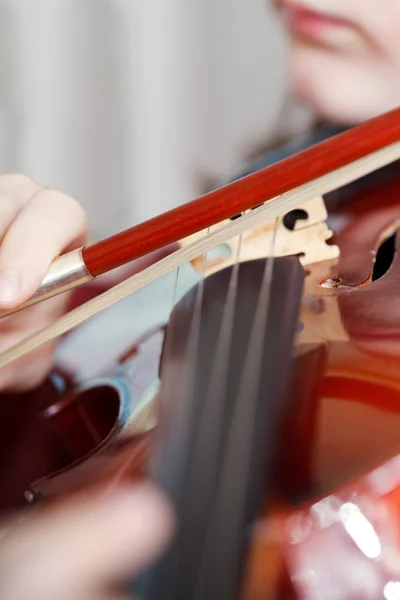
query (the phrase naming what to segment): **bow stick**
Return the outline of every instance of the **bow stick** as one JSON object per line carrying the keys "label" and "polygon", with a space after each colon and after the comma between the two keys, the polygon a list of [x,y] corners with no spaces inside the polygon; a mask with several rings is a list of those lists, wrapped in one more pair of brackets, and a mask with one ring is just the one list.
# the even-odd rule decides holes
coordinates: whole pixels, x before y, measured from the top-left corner
{"label": "bow stick", "polygon": [[193,201],[92,245],[65,255],[54,261],[46,278],[36,294],[18,309],[0,312],[1,317],[72,288],[100,275],[243,212],[241,217],[225,224],[215,231],[178,250],[80,307],[63,316],[59,320],[0,354],[0,368],[76,327],[98,313],[170,271],[202,254],[217,244],[222,243],[256,225],[279,216],[314,198],[335,190],[400,159],[400,107],[390,112],[356,127],[263,170],[243,178]]}

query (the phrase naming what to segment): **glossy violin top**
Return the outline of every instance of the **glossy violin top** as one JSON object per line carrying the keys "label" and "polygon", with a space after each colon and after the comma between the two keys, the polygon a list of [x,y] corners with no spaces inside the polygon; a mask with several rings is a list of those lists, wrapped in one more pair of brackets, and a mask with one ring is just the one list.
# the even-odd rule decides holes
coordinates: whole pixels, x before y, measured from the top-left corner
{"label": "glossy violin top", "polygon": [[[314,599],[306,574],[314,568],[317,580],[342,579],[326,558],[318,562],[318,551],[326,544],[339,557],[334,533],[314,524],[294,543],[288,528],[304,514],[313,519],[318,502],[338,497],[347,505],[365,486],[365,476],[400,453],[400,265],[398,239],[400,224],[400,108],[336,137],[138,226],[83,249],[80,257],[91,278],[160,249],[162,257],[100,296],[101,280],[79,291],[92,297],[86,308],[77,306],[48,332],[40,332],[1,359],[3,365],[40,344],[66,334],[58,343],[53,374],[39,389],[20,398],[2,396],[0,419],[8,426],[0,441],[0,488],[3,509],[17,506],[23,499],[51,501],[94,485],[110,486],[114,477],[153,478],[168,492],[178,510],[178,535],[164,561],[141,582],[144,600],[160,597],[160,584],[166,600],[273,597]],[[379,571],[379,582],[398,573],[395,568]],[[355,598],[342,582],[343,600]],[[350,534],[337,516],[341,537]],[[373,506],[383,499],[374,490]],[[277,536],[267,533],[275,522]],[[267,578],[259,565],[268,563]]]}

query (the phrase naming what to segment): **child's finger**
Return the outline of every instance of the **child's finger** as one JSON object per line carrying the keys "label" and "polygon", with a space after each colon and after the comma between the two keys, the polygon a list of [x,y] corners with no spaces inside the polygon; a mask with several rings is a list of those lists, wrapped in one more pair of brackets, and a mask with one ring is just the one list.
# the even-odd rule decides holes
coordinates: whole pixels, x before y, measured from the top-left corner
{"label": "child's finger", "polygon": [[37,289],[44,277],[52,260],[65,250],[83,244],[86,236],[86,218],[84,210],[75,200],[59,192],[49,189],[39,189],[17,215],[4,236],[0,249],[0,308],[11,308],[17,306],[28,299]]}

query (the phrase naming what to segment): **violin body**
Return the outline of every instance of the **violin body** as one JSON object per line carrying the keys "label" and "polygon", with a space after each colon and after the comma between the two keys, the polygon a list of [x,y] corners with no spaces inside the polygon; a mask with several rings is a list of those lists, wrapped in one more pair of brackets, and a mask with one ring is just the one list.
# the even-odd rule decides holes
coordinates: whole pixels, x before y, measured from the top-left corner
{"label": "violin body", "polygon": [[[400,269],[398,242],[400,184],[397,176],[358,192],[332,215],[333,229],[335,221],[341,228],[334,233],[333,241],[340,247],[340,259],[324,273],[324,264],[316,264],[310,268],[310,286],[305,288],[304,318],[308,321],[308,337],[313,330],[314,336],[308,343],[310,350],[303,353],[298,360],[298,374],[294,384],[295,393],[305,388],[308,400],[300,398],[296,415],[297,425],[302,437],[300,447],[304,449],[312,437],[313,441],[308,460],[311,471],[306,479],[304,470],[301,477],[303,487],[307,478],[313,493],[326,493],[339,484],[378,465],[398,452],[397,417],[399,405],[400,315],[397,300]],[[321,287],[326,274],[329,287]],[[317,339],[325,336],[324,344]],[[310,385],[315,389],[310,394]]]}
{"label": "violin body", "polygon": [[[340,258],[316,261],[306,267],[290,388],[290,404],[282,420],[271,490],[254,530],[242,591],[244,600],[257,600],[273,594],[287,598],[321,599],[319,587],[298,576],[313,568],[327,587],[332,577],[344,582],[343,595],[331,598],[385,598],[376,592],[386,576],[400,575],[392,565],[377,582],[372,595],[358,594],[341,575],[346,564],[329,571],[331,562],[318,560],[318,552],[326,544],[339,556],[338,520],[330,525],[314,519],[315,507],[324,498],[337,501],[336,512],[362,492],[363,497],[372,498],[372,494],[362,477],[400,453],[400,251],[397,238],[400,227],[400,174],[397,166],[355,188],[350,186],[326,198],[333,244],[340,248]],[[163,383],[164,342],[172,308],[201,284],[201,275],[190,262],[177,273],[172,273],[85,323],[59,341],[52,374],[37,390],[20,396],[4,395],[0,405],[0,418],[3,425],[0,443],[0,508],[7,509],[22,505],[28,500],[52,501],[66,494],[109,483],[116,477],[142,478],[148,476],[148,460],[157,426],[157,398]],[[389,488],[392,505],[399,509],[397,488],[400,472],[397,461],[387,468],[385,495],[375,487],[370,509],[385,505]],[[96,284],[89,284],[76,302],[96,293]],[[399,530],[387,543],[400,552]],[[174,310],[174,324],[179,329],[180,315]],[[370,568],[367,555],[362,555],[363,568]],[[271,523],[275,523],[275,534],[271,534]],[[293,532],[302,531],[297,539]]]}

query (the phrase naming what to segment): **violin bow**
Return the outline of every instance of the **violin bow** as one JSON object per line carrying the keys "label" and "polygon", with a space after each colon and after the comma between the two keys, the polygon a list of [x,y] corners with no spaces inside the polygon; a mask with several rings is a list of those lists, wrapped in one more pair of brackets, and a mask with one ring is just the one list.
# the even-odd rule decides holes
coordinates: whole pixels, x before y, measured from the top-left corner
{"label": "violin bow", "polygon": [[[64,255],[55,260],[41,286],[33,297],[17,309],[0,312],[0,316],[5,316],[77,286],[127,263],[206,229],[203,237],[169,255],[62,317],[58,321],[17,344],[0,355],[0,368],[44,344],[59,337],[120,300],[188,261],[195,259],[214,246],[238,235],[250,228],[296,208],[301,204],[344,186],[400,159],[400,107],[362,124],[289,158],[207,194],[193,201],[101,241]],[[240,217],[207,234],[208,228],[236,215]]]}

